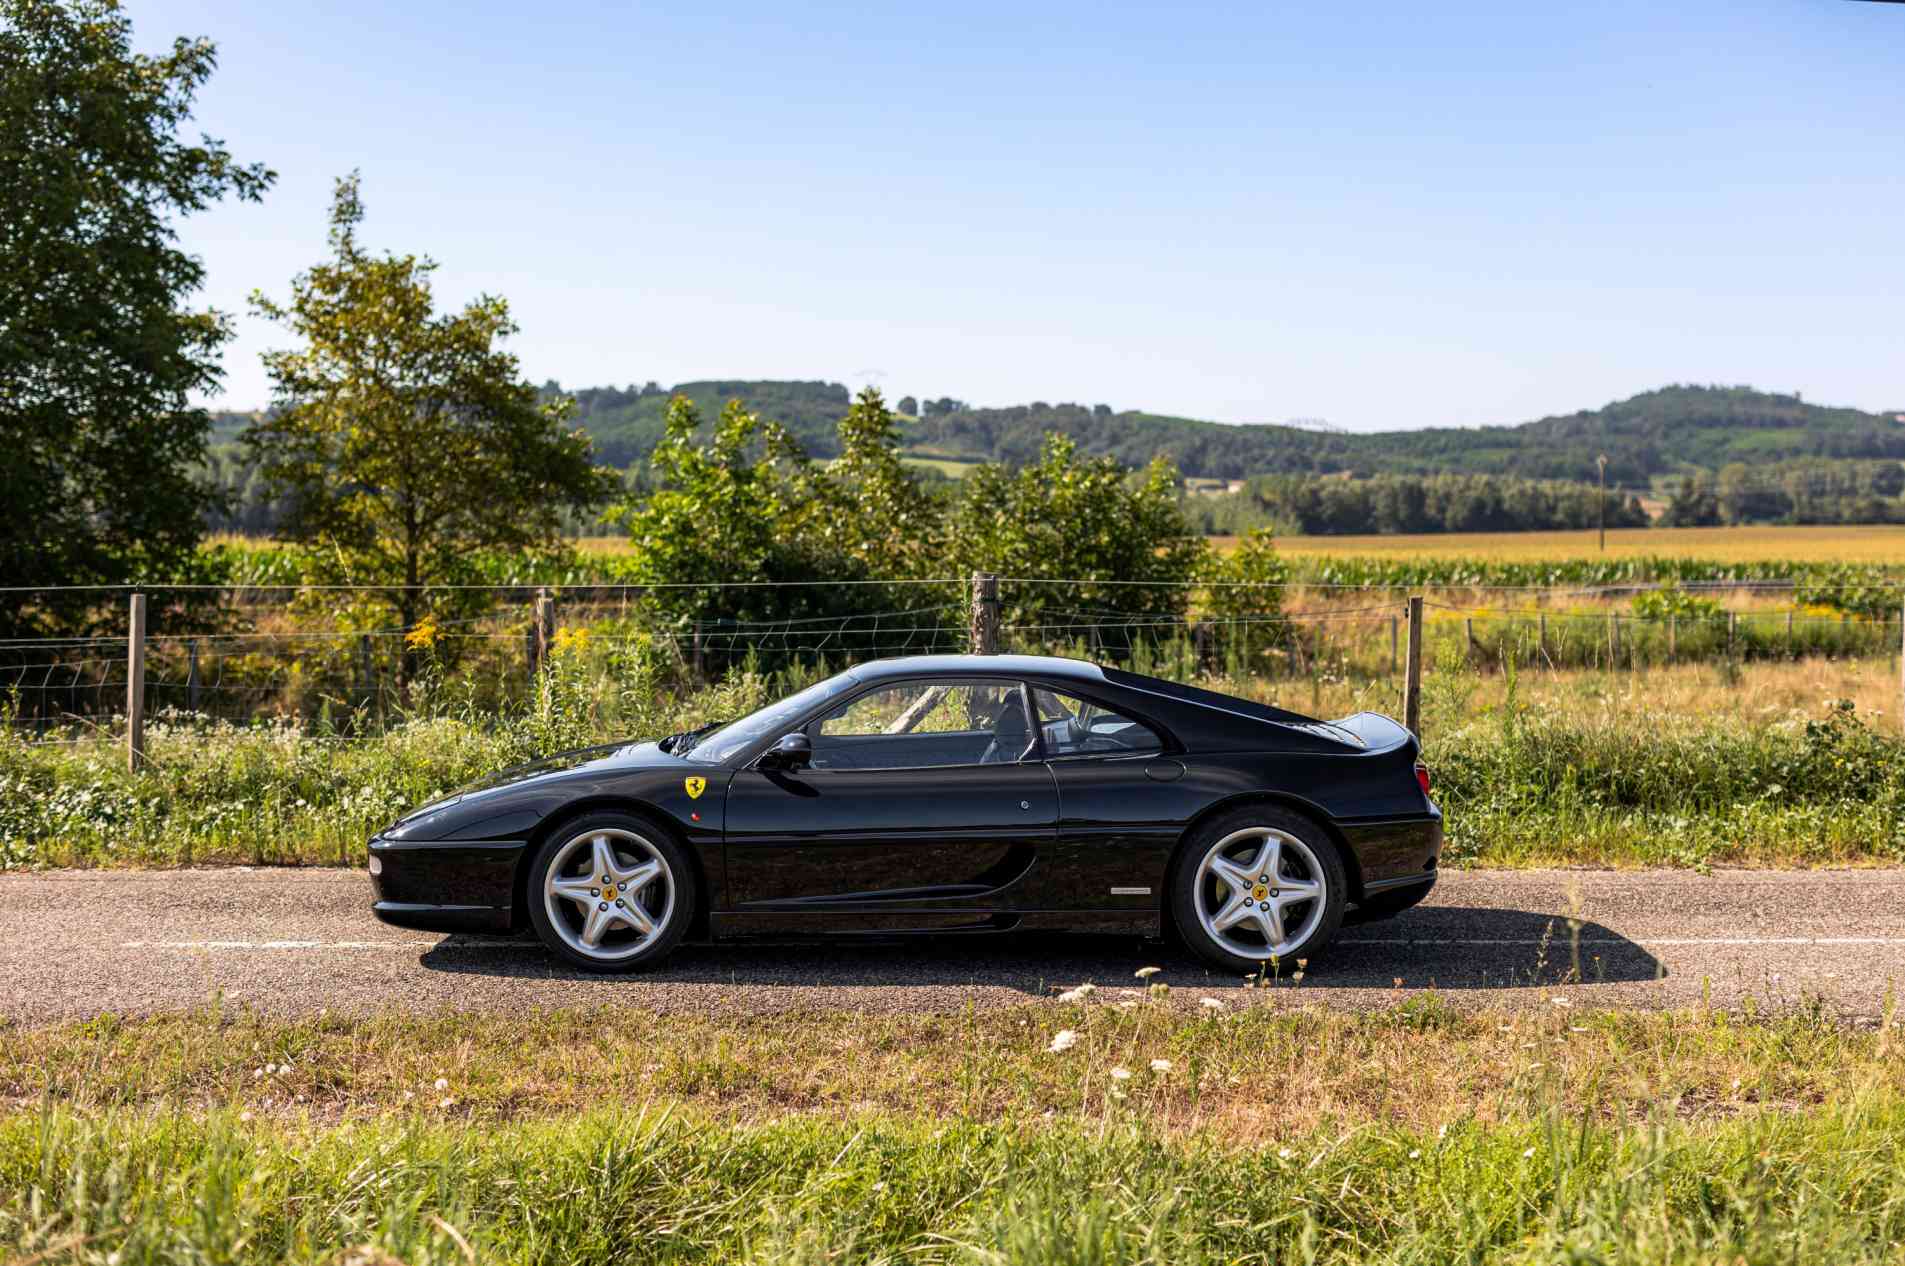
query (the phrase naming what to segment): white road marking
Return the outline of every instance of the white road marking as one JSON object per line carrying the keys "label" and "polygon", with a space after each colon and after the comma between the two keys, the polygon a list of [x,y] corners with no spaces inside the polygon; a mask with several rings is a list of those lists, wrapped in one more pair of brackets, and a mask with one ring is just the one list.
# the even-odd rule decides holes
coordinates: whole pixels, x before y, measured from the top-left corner
{"label": "white road marking", "polygon": [[268,941],[196,940],[192,941],[134,941],[121,943],[121,949],[297,951],[302,950],[320,950],[464,948],[506,948],[527,946],[531,942],[512,940],[458,941],[452,944],[442,940],[386,941],[304,941],[284,940]]}
{"label": "white road marking", "polygon": [[[1346,938],[1333,943],[1344,946],[1448,946],[1481,947],[1517,946],[1561,948],[1577,945],[1625,945],[1666,947],[1835,946],[1864,946],[1905,947],[1905,937],[1726,937],[1704,938],[1595,937],[1572,938],[1559,935],[1548,938]],[[538,943],[527,939],[463,940],[436,939],[399,941],[237,940],[134,941],[120,943],[121,949],[262,951],[269,952],[321,950],[416,949],[532,949]]]}

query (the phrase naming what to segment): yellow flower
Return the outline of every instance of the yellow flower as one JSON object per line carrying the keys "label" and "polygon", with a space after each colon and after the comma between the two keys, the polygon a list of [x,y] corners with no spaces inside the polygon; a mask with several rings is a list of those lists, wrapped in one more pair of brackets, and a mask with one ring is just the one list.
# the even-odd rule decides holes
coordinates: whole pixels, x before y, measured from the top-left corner
{"label": "yellow flower", "polygon": [[559,628],[554,641],[554,649],[557,654],[580,653],[587,649],[590,642],[590,631],[586,626]]}
{"label": "yellow flower", "polygon": [[439,633],[433,617],[427,616],[405,634],[405,643],[409,648],[426,649],[434,645]]}

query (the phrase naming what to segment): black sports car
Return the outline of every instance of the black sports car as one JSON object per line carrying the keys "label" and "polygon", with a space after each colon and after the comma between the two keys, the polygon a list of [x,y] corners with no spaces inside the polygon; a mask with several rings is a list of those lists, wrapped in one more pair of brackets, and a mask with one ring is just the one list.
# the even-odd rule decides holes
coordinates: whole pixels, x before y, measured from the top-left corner
{"label": "black sports car", "polygon": [[507,931],[531,925],[554,953],[583,968],[620,971],[656,962],[687,937],[996,932],[1062,928],[1178,935],[1211,963],[1245,971],[1318,953],[1354,905],[1362,918],[1398,913],[1432,887],[1443,834],[1415,738],[1399,723],[1368,712],[1330,723],[1206,690],[1068,659],[1013,656],[932,656],[863,663],[738,720],[656,741],[587,749],[513,769],[408,815],[369,843],[376,916],[397,926],[446,931]]}

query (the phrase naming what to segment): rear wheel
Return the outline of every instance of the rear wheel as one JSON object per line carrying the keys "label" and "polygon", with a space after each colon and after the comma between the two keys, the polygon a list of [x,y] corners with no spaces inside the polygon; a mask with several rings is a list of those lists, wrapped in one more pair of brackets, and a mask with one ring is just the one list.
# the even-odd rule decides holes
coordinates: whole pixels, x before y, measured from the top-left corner
{"label": "rear wheel", "polygon": [[1273,962],[1290,965],[1323,949],[1342,923],[1347,882],[1337,847],[1315,823],[1289,811],[1267,806],[1249,806],[1223,815],[1199,829],[1182,854],[1172,883],[1172,908],[1176,926],[1188,945],[1211,964],[1253,973]]}
{"label": "rear wheel", "polygon": [[529,914],[538,936],[560,958],[591,971],[627,971],[651,964],[669,953],[684,936],[696,903],[695,876],[682,849],[669,835],[648,822],[626,814],[591,814],[563,827],[544,844],[532,864],[529,877]]}

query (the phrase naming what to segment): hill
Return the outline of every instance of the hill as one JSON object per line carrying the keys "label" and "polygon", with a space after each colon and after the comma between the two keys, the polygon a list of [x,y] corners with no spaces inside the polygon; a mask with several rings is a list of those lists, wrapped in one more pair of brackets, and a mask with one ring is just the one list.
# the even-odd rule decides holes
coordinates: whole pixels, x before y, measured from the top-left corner
{"label": "hill", "polygon": [[[1269,474],[1501,474],[1536,479],[1593,479],[1597,454],[1609,455],[1609,484],[1644,486],[1658,476],[1717,469],[1736,461],[1757,466],[1819,457],[1905,460],[1905,426],[1889,415],[1809,404],[1795,397],[1743,388],[1676,385],[1593,409],[1511,425],[1464,428],[1447,427],[1354,434],[1323,433],[1281,425],[1233,425],[1143,411],[1043,402],[1000,408],[952,407],[906,422],[908,452],[952,466],[961,461],[1029,462],[1047,431],[1064,431],[1090,453],[1109,453],[1134,466],[1163,453],[1187,476],[1233,479]],[[604,460],[621,467],[645,457],[661,434],[662,411],[672,393],[688,394],[711,416],[734,397],[784,423],[816,457],[835,454],[834,423],[848,406],[849,389],[837,383],[731,380],[575,390],[580,424],[594,437]]]}

